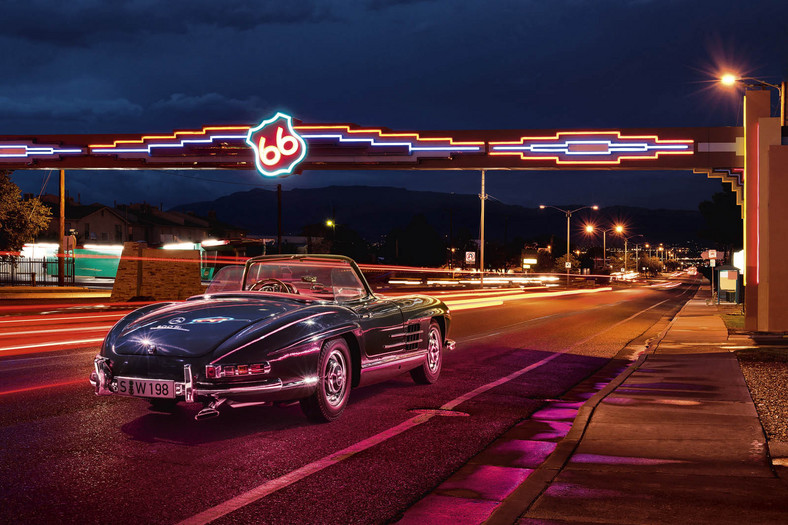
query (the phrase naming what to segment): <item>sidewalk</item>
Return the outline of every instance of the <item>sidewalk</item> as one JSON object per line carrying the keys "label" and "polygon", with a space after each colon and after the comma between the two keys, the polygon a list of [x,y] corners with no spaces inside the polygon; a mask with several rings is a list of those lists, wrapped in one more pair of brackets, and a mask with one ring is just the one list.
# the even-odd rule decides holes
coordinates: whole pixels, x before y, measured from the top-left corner
{"label": "sidewalk", "polygon": [[708,291],[701,290],[666,328],[661,339],[630,367],[592,380],[608,384],[593,394],[573,390],[565,400],[548,405],[512,429],[405,513],[399,524],[416,523],[572,524],[585,523],[670,524],[679,523],[788,523],[788,475],[777,476],[769,458],[764,433],[735,355],[729,350],[728,333],[714,305],[706,305]]}

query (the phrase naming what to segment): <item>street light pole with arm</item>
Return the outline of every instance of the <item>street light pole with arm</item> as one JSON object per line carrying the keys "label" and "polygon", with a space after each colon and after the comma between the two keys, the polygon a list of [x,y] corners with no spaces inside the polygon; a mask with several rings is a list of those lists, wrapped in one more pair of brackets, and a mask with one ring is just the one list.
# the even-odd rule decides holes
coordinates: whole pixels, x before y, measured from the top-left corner
{"label": "street light pole with arm", "polygon": [[539,209],[551,208],[555,209],[566,214],[566,219],[567,237],[566,244],[565,267],[566,268],[567,286],[569,286],[569,280],[570,268],[569,264],[570,248],[570,220],[573,213],[586,209],[599,210],[599,205],[589,205],[577,208],[573,210],[567,210],[550,205],[539,205]]}
{"label": "street light pole with arm", "polygon": [[586,232],[592,233],[596,230],[602,231],[603,235],[603,270],[606,270],[607,267],[606,262],[606,233],[611,232],[623,233],[624,229],[622,225],[617,225],[609,229],[597,228],[589,223],[585,228]]}

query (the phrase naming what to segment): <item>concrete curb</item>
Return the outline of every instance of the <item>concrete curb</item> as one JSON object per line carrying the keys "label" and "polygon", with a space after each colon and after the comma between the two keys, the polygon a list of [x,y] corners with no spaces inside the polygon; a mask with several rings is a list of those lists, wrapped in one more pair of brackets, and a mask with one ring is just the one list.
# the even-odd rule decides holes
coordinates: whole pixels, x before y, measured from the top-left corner
{"label": "concrete curb", "polygon": [[557,445],[555,449],[540,466],[529,475],[491,514],[483,523],[490,525],[510,525],[516,522],[533,504],[563,469],[579,445],[597,406],[633,373],[638,370],[647,359],[655,350],[689,303],[690,298],[673,317],[659,334],[646,342],[643,352],[635,361],[581,406],[569,432]]}

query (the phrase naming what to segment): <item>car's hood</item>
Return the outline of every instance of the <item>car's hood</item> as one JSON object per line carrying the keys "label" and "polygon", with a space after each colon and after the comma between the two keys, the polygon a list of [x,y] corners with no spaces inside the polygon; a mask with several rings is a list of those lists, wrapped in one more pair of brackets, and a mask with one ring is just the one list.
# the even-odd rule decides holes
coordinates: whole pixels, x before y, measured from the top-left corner
{"label": "car's hood", "polygon": [[197,300],[174,304],[158,309],[131,322],[123,328],[114,343],[114,351],[121,355],[156,355],[186,357],[198,357],[209,353],[230,337],[255,324],[254,330],[261,329],[285,315],[306,306],[304,302],[261,297],[257,298],[233,298]]}

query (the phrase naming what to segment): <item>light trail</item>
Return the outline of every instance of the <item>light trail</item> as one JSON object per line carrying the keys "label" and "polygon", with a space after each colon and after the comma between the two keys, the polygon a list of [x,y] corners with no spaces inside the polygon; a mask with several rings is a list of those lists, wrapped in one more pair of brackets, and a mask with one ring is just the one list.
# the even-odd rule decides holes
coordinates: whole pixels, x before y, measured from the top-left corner
{"label": "light trail", "polygon": [[119,319],[131,312],[131,310],[124,313],[78,316],[78,315],[66,317],[49,317],[44,315],[35,317],[28,317],[5,320],[0,320],[0,324],[6,324],[27,323],[36,322],[40,323],[44,322],[49,323],[53,321],[69,321],[79,319],[87,319],[96,320],[102,318],[115,319]]}
{"label": "light trail", "polygon": [[0,332],[0,337],[4,337],[26,335],[34,335],[50,333],[56,333],[78,331],[96,331],[100,330],[104,331],[108,331],[114,324],[108,325],[92,326],[86,327],[64,328],[40,330],[31,330],[16,332]]}
{"label": "light trail", "polygon": [[61,349],[68,349],[68,347],[76,347],[88,344],[100,343],[104,341],[104,337],[96,338],[44,343],[5,347],[0,347],[0,354],[5,353],[14,353],[10,355],[29,353],[32,353],[40,351],[46,351],[40,349],[47,348],[51,348],[52,350]]}
{"label": "light trail", "polygon": [[561,296],[585,294],[596,293],[606,291],[612,291],[612,287],[604,287],[593,289],[569,290],[553,292],[535,293],[526,294],[501,296],[494,301],[492,297],[478,298],[472,298],[465,300],[450,300],[444,301],[451,311],[462,310],[502,305],[505,302],[554,297]]}
{"label": "light trail", "polygon": [[0,391],[0,396],[4,395],[27,392],[32,391],[58,387],[67,386],[78,384],[87,384],[88,382],[84,377],[82,379],[50,384],[23,388],[19,389],[4,391]]}

